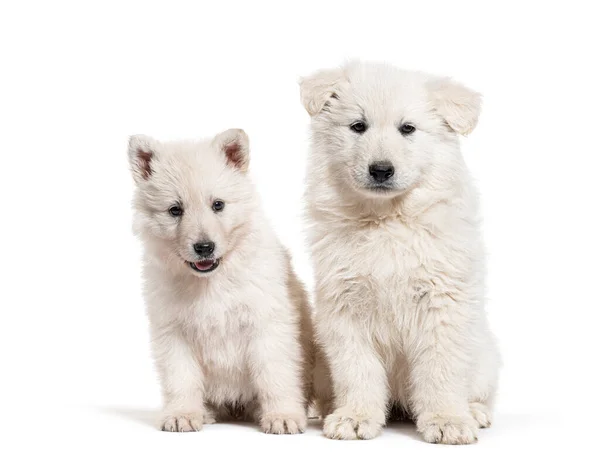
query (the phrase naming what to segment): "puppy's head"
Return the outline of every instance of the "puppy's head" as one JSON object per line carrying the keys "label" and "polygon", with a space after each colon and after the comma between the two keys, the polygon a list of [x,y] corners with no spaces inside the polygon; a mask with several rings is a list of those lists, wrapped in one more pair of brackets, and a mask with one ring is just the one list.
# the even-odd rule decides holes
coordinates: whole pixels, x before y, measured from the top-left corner
{"label": "puppy's head", "polygon": [[179,271],[185,270],[198,276],[207,276],[216,270],[245,231],[244,227],[253,205],[253,188],[246,173],[249,161],[249,145],[247,135],[241,129],[229,129],[210,140],[178,142],[159,142],[147,136],[139,135],[130,137],[128,154],[136,189],[134,205],[135,213],[135,228],[153,254],[167,266]]}
{"label": "puppy's head", "polygon": [[300,81],[301,99],[312,120],[313,137],[316,150],[325,158],[324,162],[335,179],[367,197],[392,197],[403,194],[421,182],[425,176],[431,175],[433,166],[449,166],[457,145],[457,134],[467,135],[476,126],[480,109],[480,95],[449,79],[433,77],[420,73],[400,70],[384,64],[353,62],[341,68],[321,71]]}

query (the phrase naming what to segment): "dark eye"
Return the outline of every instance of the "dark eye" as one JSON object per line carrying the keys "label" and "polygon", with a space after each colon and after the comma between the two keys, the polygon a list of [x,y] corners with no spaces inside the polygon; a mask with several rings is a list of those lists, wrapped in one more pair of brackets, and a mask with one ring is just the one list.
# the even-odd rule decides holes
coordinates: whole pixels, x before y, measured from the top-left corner
{"label": "dark eye", "polygon": [[411,134],[415,131],[416,127],[411,124],[404,124],[400,126],[399,131],[402,133],[400,134],[407,135]]}
{"label": "dark eye", "polygon": [[183,215],[183,209],[178,205],[173,205],[168,210],[170,215],[174,217],[179,217]]}
{"label": "dark eye", "polygon": [[350,125],[350,129],[355,132],[360,134],[365,132],[367,130],[367,126],[365,122],[363,121],[356,121]]}
{"label": "dark eye", "polygon": [[213,211],[218,212],[222,211],[224,209],[225,205],[225,204],[223,201],[219,200],[215,200],[212,205],[212,207]]}

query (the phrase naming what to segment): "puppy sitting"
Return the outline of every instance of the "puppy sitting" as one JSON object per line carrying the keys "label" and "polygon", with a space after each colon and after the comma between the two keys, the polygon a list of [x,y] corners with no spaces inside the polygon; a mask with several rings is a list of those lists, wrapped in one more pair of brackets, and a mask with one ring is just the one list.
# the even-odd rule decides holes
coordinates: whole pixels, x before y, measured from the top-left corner
{"label": "puppy sitting", "polygon": [[129,159],[136,186],[134,205],[135,229],[145,246],[144,262],[145,296],[151,331],[152,349],[163,390],[164,408],[161,428],[167,431],[197,431],[206,423],[233,416],[256,418],[266,433],[300,433],[305,429],[307,397],[310,386],[311,342],[310,311],[304,289],[292,271],[289,257],[269,226],[261,210],[258,197],[247,173],[249,158],[248,138],[242,130],[230,129],[209,140],[194,142],[159,142],[147,136],[131,136],[129,143]]}
{"label": "puppy sitting", "polygon": [[323,425],[326,436],[338,439],[370,439],[380,432],[390,406],[398,407],[412,416],[426,441],[453,444],[474,443],[478,427],[490,426],[491,406],[496,389],[499,359],[484,311],[484,260],[476,192],[460,152],[458,134],[469,134],[476,126],[480,108],[480,95],[453,81],[373,63],[351,63],[341,68],[321,71],[301,81],[302,102],[312,118],[312,150],[309,158],[306,195],[310,225],[310,240],[316,277],[316,335],[326,354],[333,383],[333,392],[326,392],[327,385],[319,385],[320,395],[331,397],[333,406]]}

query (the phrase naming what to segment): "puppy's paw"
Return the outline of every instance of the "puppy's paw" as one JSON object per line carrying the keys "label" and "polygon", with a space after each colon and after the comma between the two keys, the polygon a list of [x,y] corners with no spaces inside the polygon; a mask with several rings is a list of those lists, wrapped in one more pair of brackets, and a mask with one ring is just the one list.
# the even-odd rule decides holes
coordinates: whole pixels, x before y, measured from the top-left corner
{"label": "puppy's paw", "polygon": [[203,424],[214,423],[214,418],[202,412],[193,412],[191,413],[181,413],[165,414],[161,421],[161,430],[171,432],[184,432],[201,431]]}
{"label": "puppy's paw", "polygon": [[305,414],[286,414],[270,413],[262,416],[260,420],[260,426],[263,431],[268,434],[297,434],[302,433],[305,431],[307,420]]}
{"label": "puppy's paw", "polygon": [[460,444],[470,444],[477,441],[477,435],[478,423],[469,415],[462,415],[458,416],[454,415],[434,414],[424,414],[417,421],[417,428],[427,442],[457,445]]}
{"label": "puppy's paw", "polygon": [[382,423],[366,415],[344,414],[338,408],[334,413],[329,415],[325,418],[323,430],[326,437],[333,439],[345,440],[360,439],[371,439],[377,436],[380,432],[382,427]]}
{"label": "puppy's paw", "polygon": [[492,416],[490,409],[484,404],[477,402],[473,402],[469,404],[470,412],[474,419],[478,424],[480,428],[487,428],[491,426]]}

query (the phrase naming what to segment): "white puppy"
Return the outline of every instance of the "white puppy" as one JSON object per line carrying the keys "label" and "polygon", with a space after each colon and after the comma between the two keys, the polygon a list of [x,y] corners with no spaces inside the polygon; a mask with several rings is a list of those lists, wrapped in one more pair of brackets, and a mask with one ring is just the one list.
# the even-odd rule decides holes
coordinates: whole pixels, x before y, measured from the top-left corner
{"label": "white puppy", "polygon": [[304,431],[312,360],[310,310],[303,287],[293,273],[288,255],[266,221],[247,171],[249,160],[248,138],[242,130],[232,129],[218,135],[211,140],[161,143],[146,136],[131,136],[129,143],[129,159],[137,188],[134,201],[135,229],[145,245],[144,266],[145,296],[151,331],[152,347],[163,390],[164,409],[161,427],[167,431],[193,431],[222,417],[255,417],[266,433],[298,433]]}
{"label": "white puppy", "polygon": [[309,161],[306,193],[310,226],[310,241],[316,276],[316,333],[330,367],[333,383],[333,408],[323,425],[327,437],[341,439],[371,439],[379,433],[391,405],[399,406],[413,418],[426,441],[456,444],[475,442],[478,427],[489,427],[491,405],[496,388],[499,357],[484,312],[484,253],[481,240],[477,195],[460,151],[458,135],[473,131],[480,112],[480,95],[448,79],[400,70],[383,64],[352,62],[342,68],[322,71],[301,81],[302,102],[312,118],[312,148]]}

